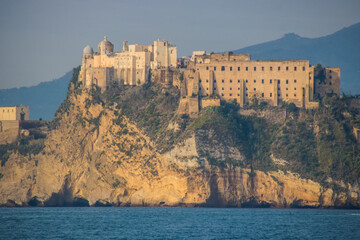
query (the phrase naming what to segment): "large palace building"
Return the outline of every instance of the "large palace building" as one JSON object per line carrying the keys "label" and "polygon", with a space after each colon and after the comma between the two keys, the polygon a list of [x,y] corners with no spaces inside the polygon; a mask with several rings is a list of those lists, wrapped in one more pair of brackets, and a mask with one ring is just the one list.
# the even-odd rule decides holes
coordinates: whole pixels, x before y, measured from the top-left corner
{"label": "large palace building", "polygon": [[266,102],[274,106],[278,105],[283,102],[293,103],[298,107],[309,109],[318,108],[318,102],[314,100],[329,93],[340,95],[340,68],[314,66],[310,65],[309,60],[284,60],[280,61],[272,60],[251,60],[250,54],[234,54],[230,52],[223,54],[208,54],[204,51],[195,51],[192,57],[187,59],[187,64],[177,68],[177,48],[169,42],[158,39],[151,45],[130,45],[124,40],[121,52],[114,52],[114,45],[105,38],[99,43],[96,54],[90,46],[86,46],[83,52],[82,65],[79,78],[85,88],[91,88],[94,84],[104,90],[115,82],[125,85],[141,85],[149,81],[175,85],[181,88],[181,96],[178,114],[186,113],[193,117],[197,116],[199,109],[220,104],[220,99],[237,102],[241,106],[256,102]]}
{"label": "large palace building", "polygon": [[94,84],[104,90],[113,82],[117,82],[126,85],[141,85],[148,81],[150,69],[176,67],[177,59],[177,48],[169,42],[158,39],[153,45],[138,45],[140,44],[128,45],[127,41],[123,42],[122,52],[114,52],[114,46],[105,36],[103,41],[99,43],[96,54],[93,50],[90,45],[86,46],[83,52],[82,65],[79,79],[86,88],[91,88]]}
{"label": "large palace building", "polygon": [[313,101],[317,95],[322,96],[328,93],[334,93],[340,95],[340,68],[326,68],[311,66],[308,60],[265,61],[251,60],[249,54],[234,54],[228,52],[224,54],[210,54],[194,55],[184,74],[185,84],[185,91],[182,92],[183,97],[191,98],[199,95],[200,106],[207,101],[208,103],[214,96],[218,96],[222,99],[229,101],[236,101],[241,107],[255,99],[259,102],[264,101],[276,106],[281,102],[294,103],[297,107],[301,107],[309,109],[318,107],[318,102]]}

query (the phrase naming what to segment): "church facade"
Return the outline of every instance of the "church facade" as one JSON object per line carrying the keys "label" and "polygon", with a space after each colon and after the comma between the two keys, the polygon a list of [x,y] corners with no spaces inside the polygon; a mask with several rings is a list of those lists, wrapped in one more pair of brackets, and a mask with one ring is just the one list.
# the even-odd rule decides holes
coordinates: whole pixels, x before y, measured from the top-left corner
{"label": "church facade", "polygon": [[114,52],[114,46],[105,36],[103,41],[99,43],[96,54],[89,45],[84,48],[83,54],[81,71],[79,77],[80,82],[87,88],[91,88],[94,84],[104,90],[114,82],[117,82],[126,85],[141,85],[147,82],[149,78],[150,69],[167,68],[175,68],[177,61],[177,47],[166,41],[159,39],[155,41],[153,45],[138,45],[140,44],[128,45],[127,41],[123,42],[122,52]]}

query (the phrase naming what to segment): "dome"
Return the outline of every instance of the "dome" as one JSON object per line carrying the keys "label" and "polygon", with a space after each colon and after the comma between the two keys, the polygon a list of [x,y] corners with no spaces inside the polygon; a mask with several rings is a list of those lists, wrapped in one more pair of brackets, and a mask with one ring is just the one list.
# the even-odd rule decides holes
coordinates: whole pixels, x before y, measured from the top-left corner
{"label": "dome", "polygon": [[91,46],[89,45],[88,45],[84,48],[83,53],[84,54],[93,54],[93,50]]}
{"label": "dome", "polygon": [[99,43],[98,48],[98,53],[103,54],[108,54],[112,52],[114,47],[112,43],[108,41],[106,36],[105,36],[103,41]]}

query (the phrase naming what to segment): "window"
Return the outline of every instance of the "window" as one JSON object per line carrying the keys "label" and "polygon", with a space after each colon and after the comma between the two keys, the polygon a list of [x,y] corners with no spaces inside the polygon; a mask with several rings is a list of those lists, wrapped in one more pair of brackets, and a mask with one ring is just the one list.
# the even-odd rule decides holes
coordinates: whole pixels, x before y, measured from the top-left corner
{"label": "window", "polygon": [[262,65],[262,71],[264,71],[264,67]]}
{"label": "window", "polygon": [[207,65],[206,70],[209,70],[209,67]]}
{"label": "window", "polygon": [[272,71],[272,66],[270,66],[270,71]]}
{"label": "window", "polygon": [[238,83],[240,83],[240,80],[238,80]]}
{"label": "window", "polygon": [[237,94],[237,96],[240,96],[240,94]]}
{"label": "window", "polygon": [[225,71],[225,67],[223,65],[221,68],[221,71]]}
{"label": "window", "polygon": [[278,97],[280,97],[280,94],[278,94]]}
{"label": "window", "polygon": [[262,84],[264,84],[264,79],[262,79]]}
{"label": "window", "polygon": [[330,74],[329,79],[332,79],[332,76]]}
{"label": "window", "polygon": [[247,92],[246,95],[247,96],[248,96]]}
{"label": "window", "polygon": [[296,88],[293,89],[296,90]]}
{"label": "window", "polygon": [[224,88],[221,89],[224,90]]}
{"label": "window", "polygon": [[238,71],[240,71],[240,67],[238,67]]}
{"label": "window", "polygon": [[231,96],[232,96],[232,94],[228,94]]}
{"label": "window", "polygon": [[272,93],[270,93],[270,97],[272,97]]}
{"label": "window", "polygon": [[329,82],[329,85],[332,85],[332,82]]}
{"label": "window", "polygon": [[256,80],[254,80],[254,83],[256,83]]}
{"label": "window", "polygon": [[201,79],[199,81],[201,84]]}
{"label": "window", "polygon": [[214,88],[214,92],[216,89],[217,88]]}
{"label": "window", "polygon": [[222,95],[223,96],[224,96],[223,92]]}
{"label": "window", "polygon": [[278,68],[278,71],[282,70],[281,69],[280,65]]}
{"label": "window", "polygon": [[288,89],[289,88],[286,88],[286,92]]}
{"label": "window", "polygon": [[286,84],[288,84],[288,80],[286,80]]}
{"label": "window", "polygon": [[216,71],[216,67],[214,67],[214,71]]}
{"label": "window", "polygon": [[230,83],[232,83],[232,80],[230,80]]}
{"label": "window", "polygon": [[290,70],[289,69],[288,65],[287,67],[286,65],[286,71]]}
{"label": "window", "polygon": [[230,67],[230,71],[232,71],[232,67]]}
{"label": "window", "polygon": [[208,80],[205,81],[208,82]]}
{"label": "window", "polygon": [[278,91],[280,91],[280,88],[278,88]]}
{"label": "window", "polygon": [[270,79],[270,84],[272,84],[272,79]]}
{"label": "window", "polygon": [[264,93],[262,93],[262,97],[264,97]]}
{"label": "window", "polygon": [[280,80],[278,80],[278,84],[280,84]]}
{"label": "window", "polygon": [[229,89],[232,90],[232,88]]}
{"label": "window", "polygon": [[303,71],[305,71],[305,67],[303,66],[302,70],[303,68]]}
{"label": "window", "polygon": [[295,83],[298,81],[295,79],[294,82]]}
{"label": "window", "polygon": [[294,70],[295,71],[297,71],[297,67],[295,65]]}
{"label": "window", "polygon": [[295,92],[294,97],[296,97],[296,93]]}
{"label": "window", "polygon": [[254,71],[256,71],[256,67],[254,67]]}
{"label": "window", "polygon": [[199,87],[199,90],[201,90],[201,87]]}
{"label": "window", "polygon": [[205,89],[208,90],[208,88]]}
{"label": "window", "polygon": [[246,80],[246,83],[248,83],[248,80]]}
{"label": "window", "polygon": [[329,73],[332,73],[332,70],[329,70]]}
{"label": "window", "polygon": [[224,80],[222,80],[222,83],[224,83]]}
{"label": "window", "polygon": [[240,88],[237,89],[240,90]]}
{"label": "window", "polygon": [[246,88],[246,92],[248,89],[249,88]]}
{"label": "window", "polygon": [[256,91],[256,88],[254,88],[254,91]]}
{"label": "window", "polygon": [[246,67],[246,71],[248,71],[248,67]]}
{"label": "window", "polygon": [[288,97],[288,94],[286,94],[286,97]]}

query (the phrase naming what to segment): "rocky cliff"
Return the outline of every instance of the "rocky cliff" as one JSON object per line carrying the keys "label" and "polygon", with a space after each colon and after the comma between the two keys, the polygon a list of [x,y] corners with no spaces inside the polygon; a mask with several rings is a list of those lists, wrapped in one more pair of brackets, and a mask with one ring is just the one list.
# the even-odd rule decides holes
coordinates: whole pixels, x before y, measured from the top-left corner
{"label": "rocky cliff", "polygon": [[[353,173],[354,177],[345,180],[335,174],[323,171],[321,177],[303,174],[302,169],[296,168],[297,164],[280,151],[281,140],[286,132],[286,118],[302,118],[294,113],[292,117],[286,110],[252,110],[239,114],[227,105],[215,108],[204,109],[199,118],[191,119],[186,116],[176,116],[176,110],[179,99],[179,91],[173,87],[154,84],[138,87],[115,86],[103,94],[96,90],[88,92],[78,89],[75,72],[67,98],[59,108],[51,129],[45,138],[22,139],[12,145],[1,145],[0,190],[0,205],[5,206],[205,206],[228,207],[360,207],[360,202],[357,171]],[[284,120],[279,122],[270,120],[274,117],[274,111],[282,111]],[[310,127],[317,130],[314,134],[321,134],[321,125]],[[295,137],[288,135],[291,141]]]}

